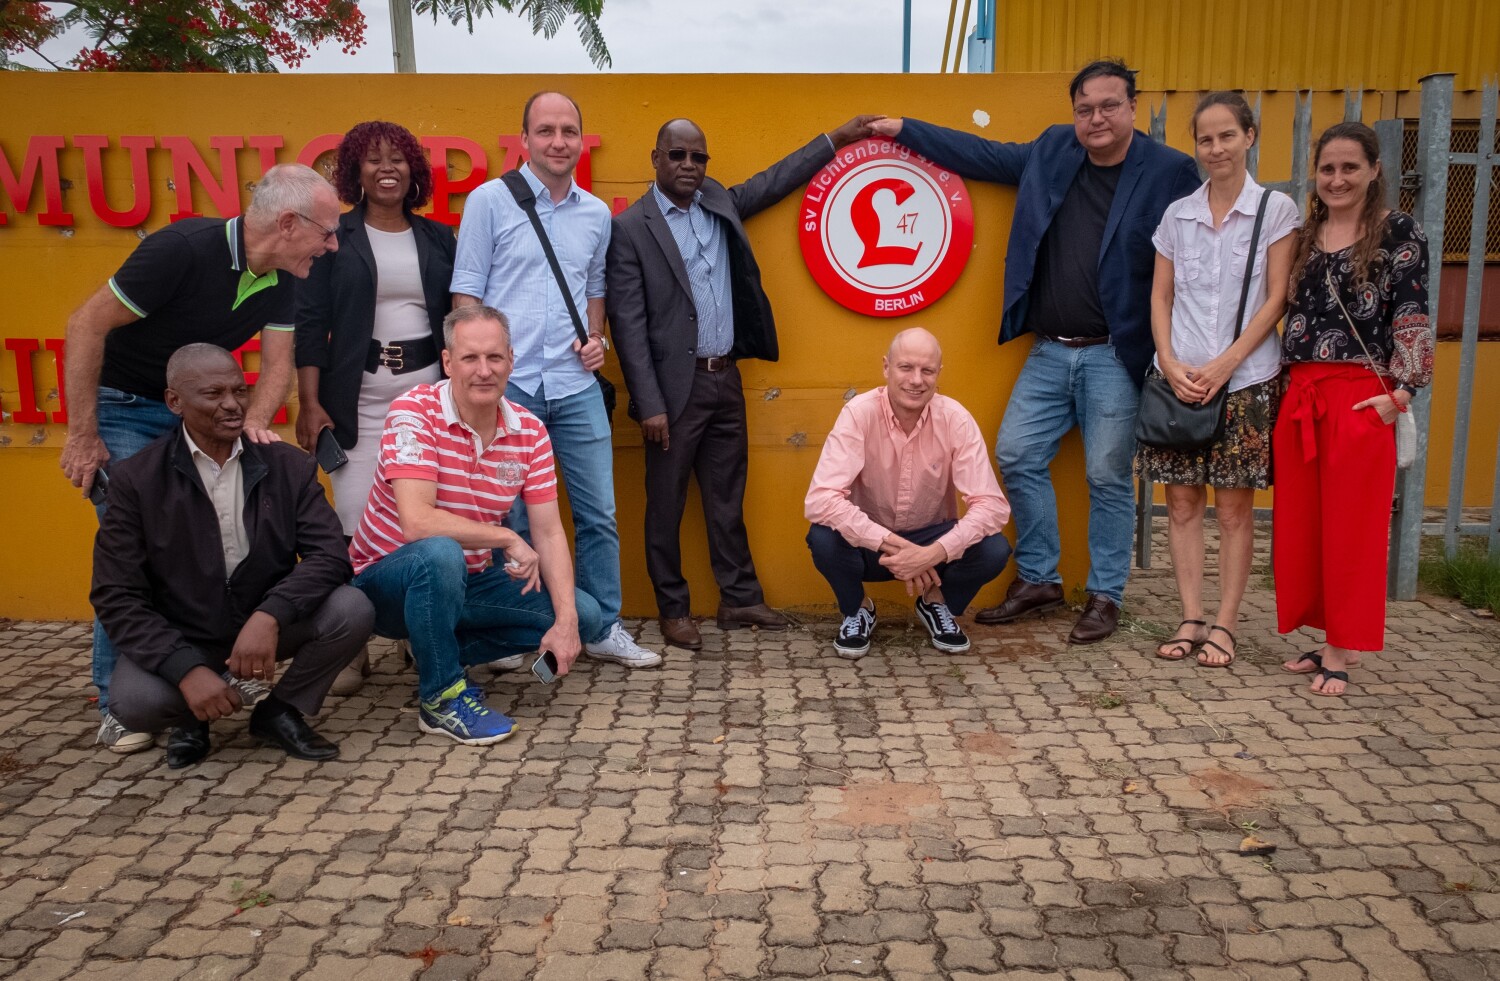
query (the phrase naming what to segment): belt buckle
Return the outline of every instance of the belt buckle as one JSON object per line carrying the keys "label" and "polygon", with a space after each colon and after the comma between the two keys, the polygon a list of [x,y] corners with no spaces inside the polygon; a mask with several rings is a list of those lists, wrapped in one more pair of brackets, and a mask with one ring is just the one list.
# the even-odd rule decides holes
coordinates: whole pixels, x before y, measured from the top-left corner
{"label": "belt buckle", "polygon": [[706,369],[711,372],[717,372],[725,370],[728,365],[728,358],[725,356],[712,356],[706,359]]}
{"label": "belt buckle", "polygon": [[399,345],[386,345],[382,344],[378,360],[380,365],[395,372],[404,369],[404,349]]}

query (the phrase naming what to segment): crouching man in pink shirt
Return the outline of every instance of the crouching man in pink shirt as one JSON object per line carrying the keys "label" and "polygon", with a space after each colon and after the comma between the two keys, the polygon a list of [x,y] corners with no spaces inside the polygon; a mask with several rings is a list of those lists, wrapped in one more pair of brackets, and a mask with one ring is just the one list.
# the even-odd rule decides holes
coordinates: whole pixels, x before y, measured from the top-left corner
{"label": "crouching man in pink shirt", "polygon": [[[805,515],[812,524],[807,539],[815,565],[832,586],[843,620],[834,647],[839,656],[855,659],[867,654],[876,621],[874,603],[865,595],[864,582],[900,580],[916,598],[915,609],[937,649],[954,654],[968,650],[970,641],[956,621],[979,590],[1002,572],[1012,550],[1001,532],[1011,512],[991,467],[989,451],[972,416],[957,402],[936,392],[942,361],[938,340],[926,330],[914,327],[897,334],[882,362],[886,386],[859,395],[847,402],[825,443],[805,501]],[[955,495],[962,495],[967,509],[959,518]]]}

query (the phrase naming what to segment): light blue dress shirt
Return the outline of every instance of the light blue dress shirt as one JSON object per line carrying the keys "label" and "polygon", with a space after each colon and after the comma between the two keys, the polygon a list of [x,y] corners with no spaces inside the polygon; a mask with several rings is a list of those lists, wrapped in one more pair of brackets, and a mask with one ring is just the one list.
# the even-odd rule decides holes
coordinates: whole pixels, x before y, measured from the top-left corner
{"label": "light blue dress shirt", "polygon": [[[542,386],[548,401],[577,394],[595,383],[572,347],[577,336],[563,297],[530,221],[502,181],[494,178],[472,191],[466,200],[458,235],[451,291],[476,297],[505,314],[509,322],[516,363],[509,381],[533,397]],[[605,289],[605,259],[611,228],[609,207],[573,182],[564,200],[558,204],[525,163],[518,169],[535,193],[538,216],[548,236],[587,331],[587,299],[604,297]]]}
{"label": "light blue dress shirt", "polygon": [[726,232],[719,218],[701,206],[702,190],[697,191],[689,208],[685,210],[672,203],[653,182],[652,191],[671,231],[687,270],[697,313],[698,357],[715,357],[730,354],[734,339],[733,306]]}

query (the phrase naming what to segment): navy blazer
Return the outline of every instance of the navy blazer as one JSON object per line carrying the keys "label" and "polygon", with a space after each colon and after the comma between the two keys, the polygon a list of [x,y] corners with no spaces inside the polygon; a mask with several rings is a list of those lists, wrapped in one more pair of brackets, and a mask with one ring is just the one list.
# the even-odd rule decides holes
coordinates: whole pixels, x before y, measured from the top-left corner
{"label": "navy blazer", "polygon": [[[918,153],[968,178],[1016,185],[1018,197],[1005,260],[1004,295],[999,344],[1024,334],[1029,293],[1043,237],[1087,155],[1071,125],[1054,125],[1030,143],[1001,143],[907,117],[898,140]],[[1098,289],[1116,355],[1139,385],[1155,353],[1150,323],[1150,297],[1156,253],[1151,238],[1169,204],[1195,191],[1201,183],[1194,159],[1137,131],[1132,139],[1108,217],[1098,262]]]}
{"label": "navy blazer", "polygon": [[[335,439],[346,450],[356,445],[358,436],[358,403],[374,328],[377,270],[364,219],[365,207],[362,202],[340,217],[337,235],[339,249],[315,259],[307,279],[296,282],[295,353],[297,367],[319,367],[319,402],[332,420]],[[452,227],[407,211],[407,216],[413,229],[431,337],[440,353],[444,346],[442,323],[451,308],[450,286],[457,242]]]}

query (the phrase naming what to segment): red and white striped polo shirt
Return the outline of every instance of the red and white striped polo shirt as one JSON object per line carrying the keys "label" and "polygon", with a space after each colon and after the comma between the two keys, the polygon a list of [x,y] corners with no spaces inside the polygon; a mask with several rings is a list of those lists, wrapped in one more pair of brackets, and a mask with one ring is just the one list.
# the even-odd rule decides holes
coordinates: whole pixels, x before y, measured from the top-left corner
{"label": "red and white striped polo shirt", "polygon": [[[496,435],[487,447],[481,447],[479,435],[462,421],[453,404],[449,380],[437,383],[417,386],[392,402],[382,437],[375,477],[364,511],[349,550],[356,575],[408,542],[403,535],[391,481],[398,479],[428,480],[437,483],[436,506],[443,511],[486,524],[499,525],[519,495],[527,505],[556,500],[557,488],[551,444],[544,425],[526,409],[501,397]],[[491,562],[491,549],[464,549],[469,572],[485,569]]]}

